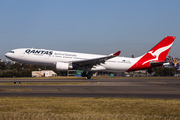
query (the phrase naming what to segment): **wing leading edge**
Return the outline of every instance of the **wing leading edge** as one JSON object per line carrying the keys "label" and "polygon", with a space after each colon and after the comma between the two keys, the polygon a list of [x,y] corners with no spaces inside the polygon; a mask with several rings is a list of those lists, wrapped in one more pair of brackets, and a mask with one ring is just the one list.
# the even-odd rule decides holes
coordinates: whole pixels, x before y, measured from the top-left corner
{"label": "wing leading edge", "polygon": [[98,58],[88,59],[83,60],[73,61],[72,64],[75,64],[79,66],[89,66],[98,65],[102,63],[104,63],[109,59],[119,56],[119,54],[122,52],[120,51],[117,52],[113,54],[111,54],[107,56]]}

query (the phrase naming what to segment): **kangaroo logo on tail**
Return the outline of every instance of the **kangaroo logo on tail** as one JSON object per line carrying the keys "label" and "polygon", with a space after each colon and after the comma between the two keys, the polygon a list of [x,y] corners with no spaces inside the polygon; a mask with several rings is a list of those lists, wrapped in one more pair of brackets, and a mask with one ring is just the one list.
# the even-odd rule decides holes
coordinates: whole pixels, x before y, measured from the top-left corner
{"label": "kangaroo logo on tail", "polygon": [[159,59],[160,54],[169,49],[170,49],[173,43],[169,45],[158,49],[155,51],[149,51],[148,53],[152,55],[152,56],[156,58],[145,61],[142,65],[145,65],[143,64],[153,61],[158,61]]}
{"label": "kangaroo logo on tail", "polygon": [[129,69],[126,71],[138,70],[143,69],[147,69],[153,67],[149,64],[152,62],[164,62],[169,51],[176,37],[172,36],[166,36],[166,37],[150,50],[144,55],[138,58],[140,59]]}

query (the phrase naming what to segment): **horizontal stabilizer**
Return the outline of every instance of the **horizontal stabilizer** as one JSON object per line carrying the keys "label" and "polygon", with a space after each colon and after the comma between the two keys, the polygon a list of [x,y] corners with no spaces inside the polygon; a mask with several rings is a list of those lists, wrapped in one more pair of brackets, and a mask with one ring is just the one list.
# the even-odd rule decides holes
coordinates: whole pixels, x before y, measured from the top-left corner
{"label": "horizontal stabilizer", "polygon": [[150,62],[151,67],[161,66],[165,63],[168,63],[166,62],[157,62],[151,61],[153,62]]}

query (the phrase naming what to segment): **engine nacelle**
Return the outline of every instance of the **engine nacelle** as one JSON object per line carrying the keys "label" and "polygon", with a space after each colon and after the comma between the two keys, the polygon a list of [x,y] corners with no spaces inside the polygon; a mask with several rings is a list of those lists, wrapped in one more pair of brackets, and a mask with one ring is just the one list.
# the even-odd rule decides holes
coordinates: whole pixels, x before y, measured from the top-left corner
{"label": "engine nacelle", "polygon": [[61,71],[67,71],[68,69],[72,69],[72,66],[69,65],[69,63],[57,62],[56,65],[56,70]]}

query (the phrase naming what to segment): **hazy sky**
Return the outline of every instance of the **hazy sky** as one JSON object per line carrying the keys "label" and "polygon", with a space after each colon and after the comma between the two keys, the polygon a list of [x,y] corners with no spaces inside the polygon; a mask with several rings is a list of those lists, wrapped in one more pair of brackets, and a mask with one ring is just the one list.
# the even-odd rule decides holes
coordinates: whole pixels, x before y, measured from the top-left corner
{"label": "hazy sky", "polygon": [[11,50],[17,48],[40,48],[54,50],[70,51],[87,53],[106,54],[108,55],[118,51],[122,51],[120,56],[132,57],[132,53],[136,57],[142,55],[150,49],[166,36],[170,35],[177,36],[169,54],[175,57],[180,57],[180,1],[178,0],[6,0],[0,0],[0,59],[5,59],[2,55]]}

